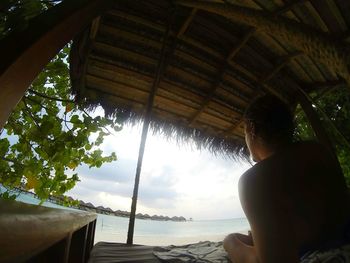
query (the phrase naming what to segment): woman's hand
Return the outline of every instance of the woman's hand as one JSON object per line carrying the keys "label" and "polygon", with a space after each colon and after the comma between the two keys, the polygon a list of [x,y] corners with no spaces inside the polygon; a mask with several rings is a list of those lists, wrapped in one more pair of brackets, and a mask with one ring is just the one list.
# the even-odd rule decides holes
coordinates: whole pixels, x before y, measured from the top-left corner
{"label": "woman's hand", "polygon": [[223,244],[224,248],[227,252],[230,259],[233,263],[258,263],[258,260],[255,249],[253,245],[253,241],[251,235],[245,235],[237,233],[235,233],[227,236],[224,240]]}

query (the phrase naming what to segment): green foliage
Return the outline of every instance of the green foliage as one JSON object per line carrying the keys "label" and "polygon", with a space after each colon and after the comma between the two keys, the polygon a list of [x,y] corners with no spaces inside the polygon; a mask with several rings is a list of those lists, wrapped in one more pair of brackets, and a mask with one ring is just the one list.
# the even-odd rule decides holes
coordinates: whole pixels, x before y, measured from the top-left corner
{"label": "green foliage", "polygon": [[350,152],[350,121],[349,123],[350,115],[350,92],[348,87],[344,87],[336,90],[324,97],[317,103],[319,109],[320,115],[324,121],[325,125],[330,136],[335,146],[338,157],[339,162],[343,170],[346,179],[349,187],[350,185],[350,164],[349,160]]}
{"label": "green foliage", "polygon": [[[69,48],[65,47],[47,66],[32,84],[30,88],[12,113],[5,127],[6,134],[12,138],[12,144],[7,137],[0,139],[0,168],[1,172],[0,183],[7,187],[17,187],[24,186],[27,190],[34,189],[35,193],[43,200],[52,195],[58,196],[73,188],[79,179],[78,174],[72,172],[83,163],[87,164],[91,167],[99,167],[104,163],[116,160],[115,152],[108,156],[103,156],[103,152],[98,148],[103,142],[104,137],[109,134],[109,128],[120,129],[120,125],[114,120],[98,116],[93,118],[86,112],[82,106],[76,105],[69,94],[69,77],[67,59]],[[97,138],[92,141],[92,136]]]}
{"label": "green foliage", "polygon": [[28,25],[28,21],[42,12],[62,1],[60,0],[2,0],[0,4],[0,33],[0,39],[15,30],[20,30],[24,28]]}
{"label": "green foliage", "polygon": [[[338,87],[315,101],[315,108],[332,142],[335,147],[338,159],[343,171],[348,186],[350,186],[350,164],[349,160],[350,152],[350,124],[349,120],[350,116],[350,91],[348,87]],[[298,138],[305,139],[314,139],[314,134],[303,112],[297,110],[299,113],[296,118],[297,129],[296,134]],[[314,98],[318,97],[314,94]]]}

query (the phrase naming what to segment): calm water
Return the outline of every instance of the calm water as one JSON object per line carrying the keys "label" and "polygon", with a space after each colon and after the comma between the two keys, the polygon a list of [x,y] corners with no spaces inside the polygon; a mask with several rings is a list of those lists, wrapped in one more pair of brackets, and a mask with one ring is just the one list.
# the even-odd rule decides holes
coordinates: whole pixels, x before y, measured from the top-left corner
{"label": "calm water", "polygon": [[[228,234],[234,232],[246,232],[249,228],[248,221],[244,218],[238,219],[214,220],[203,220],[183,222],[160,221],[144,220],[136,219],[134,237],[134,243],[149,245],[168,245],[172,244],[177,245],[192,243],[209,240],[212,241],[221,241]],[[126,242],[127,232],[129,219],[118,217],[98,214],[95,237],[95,242],[103,241],[120,242]],[[38,204],[39,200],[28,194],[20,194],[16,200],[33,204]],[[54,207],[64,209],[71,209],[48,202],[44,202],[43,206]]]}

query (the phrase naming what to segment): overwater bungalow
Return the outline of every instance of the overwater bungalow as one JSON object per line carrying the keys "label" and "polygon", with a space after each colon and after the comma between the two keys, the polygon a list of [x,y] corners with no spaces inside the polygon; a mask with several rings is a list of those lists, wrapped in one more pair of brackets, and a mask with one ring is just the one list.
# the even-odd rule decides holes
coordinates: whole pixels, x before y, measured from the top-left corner
{"label": "overwater bungalow", "polygon": [[77,101],[93,107],[101,105],[107,114],[116,114],[126,123],[143,122],[143,128],[131,207],[130,220],[126,244],[101,243],[94,246],[94,233],[96,218],[95,213],[65,211],[0,200],[0,262],[160,262],[152,253],[152,247],[133,245],[134,225],[144,149],[148,131],[152,130],[181,141],[191,140],[199,147],[206,148],[214,153],[225,154],[235,157],[246,156],[242,116],[248,104],[259,95],[271,93],[288,103],[295,112],[304,111],[319,142],[333,152],[334,148],[313,105],[328,92],[350,87],[349,62],[350,2],[343,0],[140,0],[82,0],[76,1],[64,0],[47,11],[32,19],[27,27],[4,38],[0,43],[0,98],[0,129],[4,126],[11,112],[33,80],[62,47],[71,41],[70,68],[72,91]]}

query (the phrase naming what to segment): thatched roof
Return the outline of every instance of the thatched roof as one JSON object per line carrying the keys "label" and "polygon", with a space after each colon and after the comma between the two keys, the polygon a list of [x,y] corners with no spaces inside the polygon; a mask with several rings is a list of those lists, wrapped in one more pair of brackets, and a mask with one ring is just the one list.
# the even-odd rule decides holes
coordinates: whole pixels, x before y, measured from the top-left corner
{"label": "thatched roof", "polygon": [[71,56],[71,75],[74,92],[79,99],[93,106],[102,105],[108,113],[116,113],[127,122],[143,119],[150,92],[155,91],[151,127],[155,130],[180,139],[193,139],[201,146],[205,146],[215,151],[241,153],[244,145],[244,134],[242,124],[242,115],[249,102],[257,96],[267,92],[275,94],[295,107],[295,94],[298,89],[307,93],[324,91],[350,82],[348,68],[350,56],[348,39],[350,23],[350,2],[338,0],[330,1],[249,0],[205,1],[192,1],[142,0],[136,1],[120,0],[115,3],[114,7],[92,23],[91,27],[87,29],[74,40]]}

